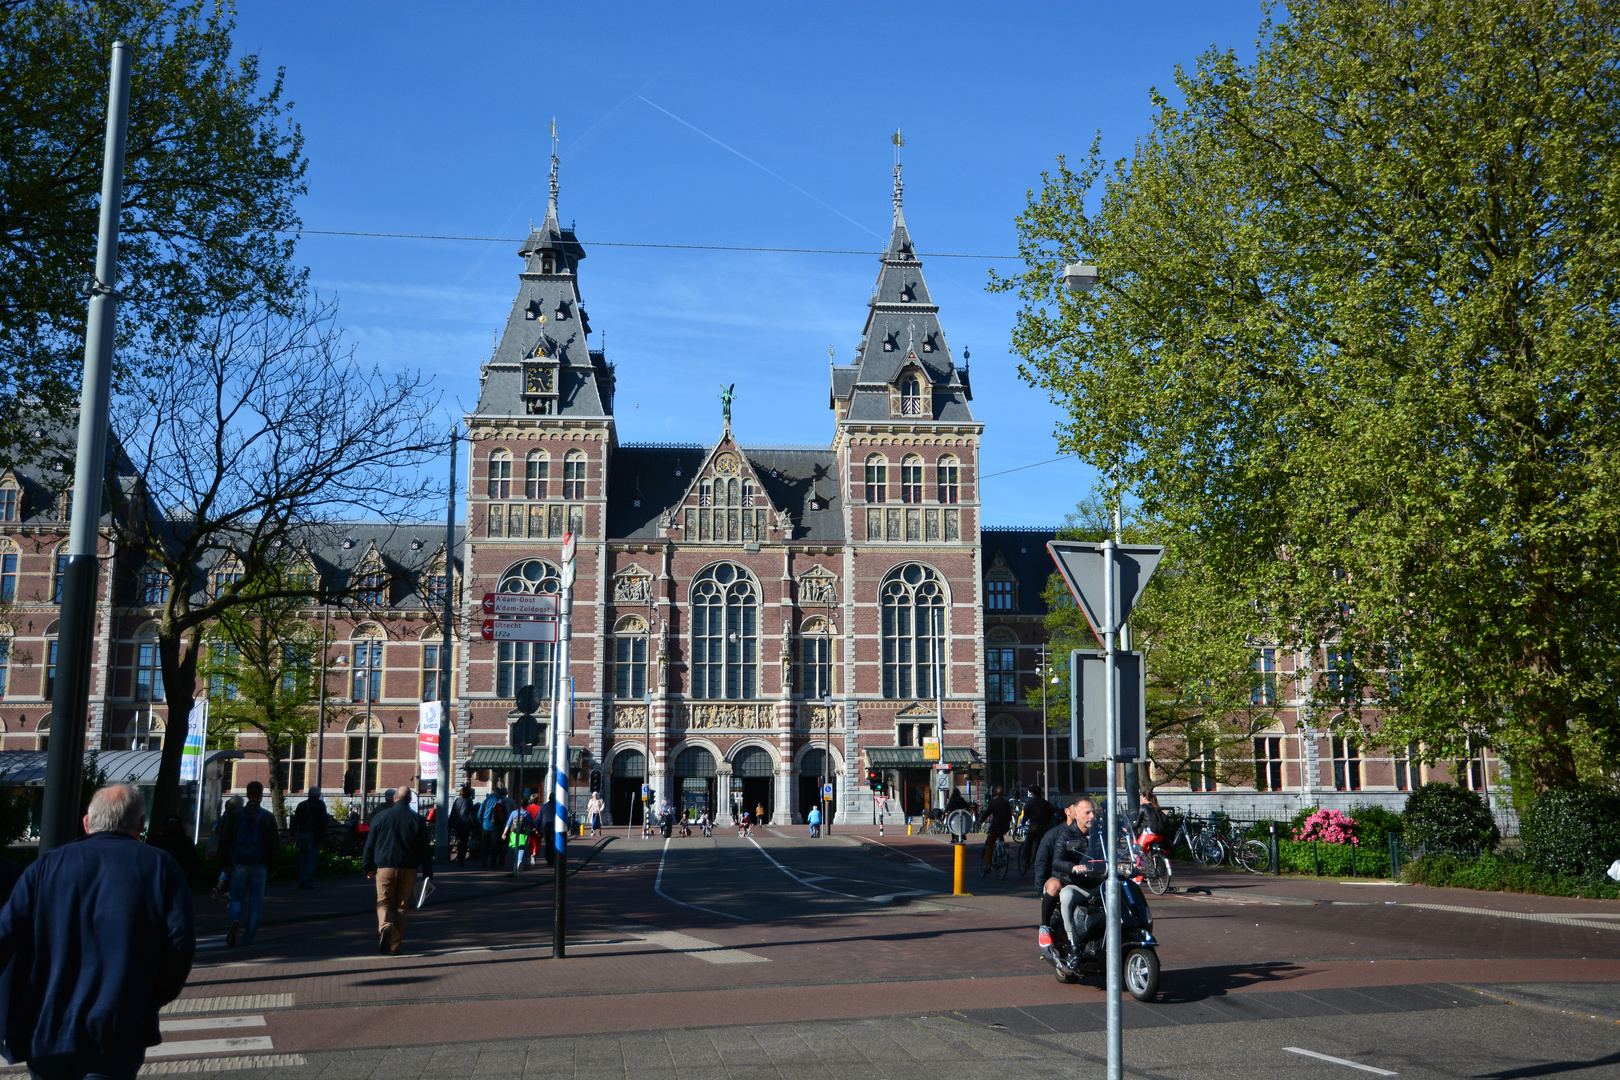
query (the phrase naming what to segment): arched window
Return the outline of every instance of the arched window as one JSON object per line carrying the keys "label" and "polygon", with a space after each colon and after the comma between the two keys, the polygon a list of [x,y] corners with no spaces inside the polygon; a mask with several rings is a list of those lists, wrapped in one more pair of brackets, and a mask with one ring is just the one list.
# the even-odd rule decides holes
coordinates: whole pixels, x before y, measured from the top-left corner
{"label": "arched window", "polygon": [[47,626],[45,647],[46,653],[46,661],[43,691],[43,698],[48,701],[52,700],[59,656],[59,621],[53,621]]}
{"label": "arched window", "polygon": [[49,736],[50,720],[49,716],[43,716],[39,721],[36,728],[36,749],[41,752],[49,751]]}
{"label": "arched window", "polygon": [[908,564],[896,568],[887,576],[881,589],[882,619],[883,697],[890,699],[925,699],[934,697],[942,685],[943,640],[945,621],[944,590],[939,577],[933,569],[917,564]]}
{"label": "arched window", "polygon": [[900,386],[901,394],[901,414],[907,416],[919,416],[923,414],[922,394],[920,380],[915,376],[909,375],[902,379]]}
{"label": "arched window", "polygon": [[900,486],[901,502],[915,504],[922,502],[923,480],[923,462],[920,456],[913,454],[903,458],[900,469]]}
{"label": "arched window", "polygon": [[1020,729],[1016,720],[1007,716],[997,716],[989,722],[987,732],[987,784],[1001,786],[1007,792],[1019,785],[1021,777],[1020,762]]}
{"label": "arched window", "polygon": [[117,750],[161,750],[165,731],[165,721],[148,710],[129,717],[122,730],[112,733],[109,740],[110,748]]}
{"label": "arched window", "polygon": [[692,694],[693,699],[752,699],[757,697],[757,590],[744,569],[728,563],[719,563],[704,570],[692,584],[693,667]]}
{"label": "arched window", "polygon": [[881,454],[872,454],[865,461],[865,498],[868,503],[886,503],[887,483],[887,461]]}
{"label": "arched window", "polygon": [[525,496],[530,499],[542,499],[548,497],[549,475],[549,460],[545,452],[537,450],[529,452],[526,458],[525,481]]}
{"label": "arched window", "polygon": [[0,484],[0,522],[12,522],[20,519],[21,509],[20,489],[15,480],[8,478]]}
{"label": "arched window", "polygon": [[819,701],[832,695],[832,668],[833,640],[830,626],[826,618],[817,616],[805,620],[801,627],[799,637],[799,689],[805,701]]}
{"label": "arched window", "polygon": [[502,449],[490,453],[489,459],[487,497],[491,499],[507,499],[511,498],[512,456],[509,451]]}
{"label": "arched window", "polygon": [[8,540],[0,539],[0,603],[9,603],[17,599],[18,576],[20,553],[15,544]]}
{"label": "arched window", "polygon": [[937,479],[937,499],[942,504],[955,505],[959,500],[959,461],[954,455],[944,455],[939,460],[936,467]]}
{"label": "arched window", "polygon": [[12,640],[10,629],[6,627],[0,627],[0,700],[5,700],[9,683],[9,666]]}
{"label": "arched window", "polygon": [[576,500],[585,498],[586,465],[586,455],[579,450],[571,450],[566,454],[564,464],[563,496],[564,500]]}
{"label": "arched window", "polygon": [[619,620],[614,630],[615,640],[614,650],[615,662],[614,684],[616,697],[622,700],[636,700],[645,698],[647,691],[647,665],[648,629],[646,621],[639,616],[627,615]]}
{"label": "arched window", "polygon": [[346,733],[344,790],[348,792],[353,784],[368,793],[377,790],[378,764],[380,744],[384,729],[380,720],[374,716],[368,721],[365,715],[353,717],[348,724]]}
{"label": "arched window", "polygon": [[[548,701],[552,694],[556,663],[555,644],[548,642],[523,642],[503,641],[497,643],[497,665],[496,698],[514,698],[519,688],[530,684],[538,687],[543,699]],[[561,592],[561,579],[557,568],[545,560],[531,559],[514,565],[502,575],[497,588],[497,592],[557,595]]]}
{"label": "arched window", "polygon": [[377,626],[368,623],[358,626],[352,636],[351,700],[355,702],[380,701],[384,673],[384,650],[385,640]]}
{"label": "arched window", "polygon": [[55,551],[52,561],[52,603],[62,604],[68,559],[68,543],[62,543]]}

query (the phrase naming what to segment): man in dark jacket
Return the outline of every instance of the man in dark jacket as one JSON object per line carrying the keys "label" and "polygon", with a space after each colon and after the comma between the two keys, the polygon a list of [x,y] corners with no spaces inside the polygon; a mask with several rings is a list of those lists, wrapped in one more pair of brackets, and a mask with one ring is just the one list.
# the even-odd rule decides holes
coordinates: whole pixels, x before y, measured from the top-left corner
{"label": "man in dark jacket", "polygon": [[160,1043],[158,1010],[178,996],[190,972],[196,939],[190,886],[172,856],[139,840],[146,819],[141,796],[133,784],[114,784],[95,792],[84,820],[86,839],[50,850],[27,869],[0,915],[0,969],[10,965],[10,977],[0,989],[1,1050],[8,1061],[28,1061],[32,1076],[52,1079],[91,1076],[134,1080],[149,1047]]}
{"label": "man in dark jacket", "polygon": [[1005,838],[1011,827],[1012,806],[1004,796],[1001,786],[996,786],[992,790],[983,818],[985,830],[985,839],[982,852],[982,863],[987,869],[990,865],[992,853],[997,842]]}
{"label": "man in dark jacket", "polygon": [[292,826],[298,850],[299,889],[314,890],[314,878],[320,849],[325,842],[329,818],[319,787],[310,789],[307,797],[294,812]]}
{"label": "man in dark jacket", "polygon": [[[275,874],[279,853],[279,831],[273,814],[262,807],[263,785],[256,780],[246,786],[247,801],[239,813],[226,818],[219,846],[219,856],[229,875],[229,927],[226,940],[227,947],[254,945],[262,908],[266,879]],[[246,919],[245,935],[241,932]]]}
{"label": "man in dark jacket", "polygon": [[425,823],[410,807],[410,788],[406,786],[395,791],[392,805],[373,816],[363,855],[363,869],[376,883],[376,904],[379,927],[378,952],[383,955],[400,955],[403,933],[418,869],[429,879],[433,874],[432,858]]}
{"label": "man in dark jacket", "polygon": [[470,840],[473,833],[478,827],[477,821],[478,817],[477,809],[473,799],[473,788],[464,784],[451,808],[449,826],[454,835],[455,847],[455,862],[458,867],[465,864]]}

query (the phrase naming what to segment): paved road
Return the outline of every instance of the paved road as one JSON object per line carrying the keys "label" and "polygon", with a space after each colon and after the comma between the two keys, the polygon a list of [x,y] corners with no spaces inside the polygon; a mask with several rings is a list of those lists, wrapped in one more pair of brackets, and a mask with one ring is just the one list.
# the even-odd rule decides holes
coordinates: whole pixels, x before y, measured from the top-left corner
{"label": "paved road", "polygon": [[[970,897],[949,896],[950,847],[930,837],[834,837],[812,842],[797,831],[756,830],[755,836],[612,842],[570,880],[570,957],[550,960],[550,877],[445,870],[429,908],[412,914],[405,958],[378,958],[365,883],[326,883],[314,893],[273,889],[258,947],[237,952],[207,946],[181,1003],[196,1020],[254,1026],[176,1031],[174,1041],[257,1040],[174,1057],[165,1069],[273,1068],[275,1077],[368,1075],[382,1069],[414,1075],[613,1075],[667,1071],[698,1075],[915,1076],[954,1060],[950,1075],[1006,1074],[1013,1065],[1031,1074],[1091,1076],[1101,1044],[1102,989],[1058,984],[1036,955],[1032,882],[969,878]],[[1165,969],[1163,1001],[1149,1007],[1126,1002],[1128,1058],[1148,1076],[1355,1076],[1357,1069],[1285,1047],[1413,1076],[1620,1076],[1620,999],[1620,904],[1207,872],[1177,877],[1184,891],[1153,902]],[[202,934],[223,934],[223,912],[208,908]]]}

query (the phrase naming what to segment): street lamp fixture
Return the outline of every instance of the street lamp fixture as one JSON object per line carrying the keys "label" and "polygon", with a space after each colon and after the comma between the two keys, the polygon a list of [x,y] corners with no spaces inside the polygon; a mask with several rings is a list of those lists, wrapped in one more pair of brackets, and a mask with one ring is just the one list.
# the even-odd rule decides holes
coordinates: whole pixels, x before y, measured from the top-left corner
{"label": "street lamp fixture", "polygon": [[1065,265],[1062,275],[1064,285],[1068,292],[1089,294],[1099,280],[1098,270],[1095,265],[1079,263]]}

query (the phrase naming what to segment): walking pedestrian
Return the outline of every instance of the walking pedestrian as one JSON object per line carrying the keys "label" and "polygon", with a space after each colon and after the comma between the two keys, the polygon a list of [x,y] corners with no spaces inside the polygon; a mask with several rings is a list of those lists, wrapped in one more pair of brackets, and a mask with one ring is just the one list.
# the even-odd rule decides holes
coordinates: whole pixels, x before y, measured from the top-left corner
{"label": "walking pedestrian", "polygon": [[329,818],[319,787],[309,789],[308,797],[295,810],[292,824],[298,851],[299,889],[314,890],[314,877],[320,849],[324,846]]}
{"label": "walking pedestrian", "polygon": [[756,805],[753,817],[753,822],[759,824],[763,825],[765,821],[765,809],[762,803]]}
{"label": "walking pedestrian", "polygon": [[175,858],[188,882],[193,879],[198,868],[198,862],[194,840],[186,830],[181,818],[178,814],[171,814],[165,821],[164,826],[153,839],[152,843]]}
{"label": "walking pedestrian", "polygon": [[810,810],[807,816],[807,820],[809,836],[815,839],[819,834],[819,829],[822,819],[820,810],[818,806],[813,806]]}
{"label": "walking pedestrian", "polygon": [[378,952],[382,955],[401,955],[403,934],[414,886],[419,870],[425,878],[432,878],[433,868],[427,830],[422,820],[411,808],[409,786],[395,791],[393,804],[373,816],[362,860],[367,876],[376,882],[376,905],[379,927]]}
{"label": "walking pedestrian", "polygon": [[477,815],[473,799],[473,788],[464,784],[451,808],[450,825],[455,841],[455,863],[458,867],[465,865],[468,848],[472,833],[477,827]]}
{"label": "walking pedestrian", "polygon": [[83,823],[88,834],[82,842],[64,844],[43,855],[25,871],[0,915],[0,966],[11,976],[0,998],[0,1051],[9,1062],[27,1061],[31,1076],[40,1080],[134,1080],[144,1061],[147,1048],[160,1043],[159,1010],[179,995],[191,971],[195,944],[195,923],[189,883],[171,854],[140,842],[146,813],[139,790],[133,784],[112,784],[94,793]]}
{"label": "walking pedestrian", "polygon": [[536,819],[534,833],[535,842],[543,856],[548,867],[554,866],[556,854],[555,849],[556,803],[554,797],[548,799],[536,808]]}
{"label": "walking pedestrian", "polygon": [[527,807],[513,808],[507,820],[502,835],[503,841],[514,851],[515,860],[512,877],[521,872],[528,846],[533,819],[527,811]]}
{"label": "walking pedestrian", "polygon": [[226,940],[227,947],[250,946],[255,944],[267,877],[274,876],[279,853],[279,832],[273,815],[262,807],[263,784],[252,780],[246,787],[246,802],[241,811],[227,820],[220,842],[220,853],[229,873],[229,927]]}
{"label": "walking pedestrian", "polygon": [[224,812],[211,829],[210,839],[205,849],[206,856],[210,859],[218,859],[221,863],[221,870],[213,887],[211,897],[214,903],[223,903],[227,898],[229,879],[229,869],[226,861],[220,852],[220,841],[227,823],[233,814],[239,813],[245,801],[241,795],[234,795],[227,800]]}
{"label": "walking pedestrian", "polygon": [[479,817],[482,834],[482,867],[487,868],[500,868],[504,858],[504,847],[501,842],[501,836],[508,813],[504,805],[504,791],[498,783],[489,792],[480,808]]}
{"label": "walking pedestrian", "polygon": [[587,810],[589,817],[589,829],[591,837],[595,837],[602,826],[601,817],[605,808],[605,804],[599,792],[593,792],[587,806]]}

